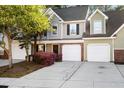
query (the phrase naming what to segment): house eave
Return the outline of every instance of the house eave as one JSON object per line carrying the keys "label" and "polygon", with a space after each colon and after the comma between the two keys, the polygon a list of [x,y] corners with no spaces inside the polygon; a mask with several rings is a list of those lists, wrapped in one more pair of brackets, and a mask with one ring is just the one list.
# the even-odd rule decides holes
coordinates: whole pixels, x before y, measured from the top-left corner
{"label": "house eave", "polygon": [[105,17],[106,21],[108,18],[108,16],[103,13],[103,12],[98,9],[97,9],[89,16],[88,21],[90,21],[93,16],[98,12]]}
{"label": "house eave", "polygon": [[87,40],[98,39],[115,39],[117,37],[91,37],[89,38],[84,38],[82,39]]}
{"label": "house eave", "polygon": [[55,11],[51,8],[50,8],[43,14],[46,14],[50,9],[53,13],[50,17],[54,15],[59,18],[63,23],[64,21]]}
{"label": "house eave", "polygon": [[124,26],[124,22],[111,36],[112,37],[118,33]]}
{"label": "house eave", "polygon": [[[37,40],[37,44],[58,44],[56,43],[63,44],[61,43],[68,44],[76,43],[74,44],[79,43],[83,43],[85,41],[81,39],[82,40],[53,40],[49,41],[51,40],[38,41]],[[33,42],[32,41],[32,43],[33,43]]]}

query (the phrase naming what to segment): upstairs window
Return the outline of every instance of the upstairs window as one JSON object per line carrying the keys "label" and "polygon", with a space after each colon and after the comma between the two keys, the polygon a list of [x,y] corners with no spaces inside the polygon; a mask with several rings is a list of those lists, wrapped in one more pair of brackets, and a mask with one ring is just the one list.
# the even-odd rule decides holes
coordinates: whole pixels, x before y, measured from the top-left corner
{"label": "upstairs window", "polygon": [[102,21],[100,20],[95,20],[93,25],[94,33],[95,34],[102,34]]}
{"label": "upstairs window", "polygon": [[67,27],[67,35],[79,35],[79,24],[68,24]]}
{"label": "upstairs window", "polygon": [[76,35],[76,24],[70,24],[70,34],[72,35]]}
{"label": "upstairs window", "polygon": [[53,30],[53,35],[57,35],[57,26],[53,26],[54,32]]}
{"label": "upstairs window", "polygon": [[47,32],[45,32],[43,33],[44,37],[47,37]]}

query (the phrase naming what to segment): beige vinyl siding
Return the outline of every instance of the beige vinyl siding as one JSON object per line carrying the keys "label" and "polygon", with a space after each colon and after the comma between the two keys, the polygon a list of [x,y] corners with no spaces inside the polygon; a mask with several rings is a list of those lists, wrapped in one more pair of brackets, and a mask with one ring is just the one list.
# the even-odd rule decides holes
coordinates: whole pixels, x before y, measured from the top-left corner
{"label": "beige vinyl siding", "polygon": [[54,36],[53,31],[48,31],[47,34],[47,39],[60,39],[61,37],[61,24],[58,17],[54,16],[52,19],[52,24],[55,23],[57,24],[57,34],[55,35]]}
{"label": "beige vinyl siding", "polygon": [[53,45],[58,45],[58,53],[61,53],[61,49],[60,44],[46,44],[46,52],[53,52]]}
{"label": "beige vinyl siding", "polygon": [[[85,23],[83,22],[71,22],[73,23],[69,22],[68,23],[64,23],[63,26],[63,38],[82,38],[82,35],[84,31],[85,27]],[[67,35],[67,24],[73,24],[71,23],[75,24],[79,24],[79,35]]]}
{"label": "beige vinyl siding", "polygon": [[97,20],[101,20],[102,22],[102,31],[104,35],[106,32],[105,33],[106,23],[105,17],[98,12],[91,18],[90,23],[90,34],[94,34],[93,29],[94,31],[94,21]]}
{"label": "beige vinyl siding", "polygon": [[124,49],[124,26],[116,35],[115,44],[114,42],[115,49]]}
{"label": "beige vinyl siding", "polygon": [[112,40],[110,39],[95,39],[93,40],[84,40],[84,60],[87,61],[87,45],[90,44],[106,44],[106,43],[110,45],[110,50],[111,48],[110,53],[110,60],[113,61],[113,51]]}
{"label": "beige vinyl siding", "polygon": [[53,51],[52,48],[52,44],[46,44],[46,52],[52,52]]}

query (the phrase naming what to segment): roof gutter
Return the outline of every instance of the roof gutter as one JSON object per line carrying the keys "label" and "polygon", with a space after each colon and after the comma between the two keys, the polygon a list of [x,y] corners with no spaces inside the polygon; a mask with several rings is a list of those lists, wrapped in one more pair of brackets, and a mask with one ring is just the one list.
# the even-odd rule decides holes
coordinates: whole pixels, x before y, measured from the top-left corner
{"label": "roof gutter", "polygon": [[98,39],[115,39],[117,37],[92,37],[90,38],[84,38],[82,39],[87,40]]}
{"label": "roof gutter", "polygon": [[112,37],[118,33],[124,26],[124,22],[111,36]]}

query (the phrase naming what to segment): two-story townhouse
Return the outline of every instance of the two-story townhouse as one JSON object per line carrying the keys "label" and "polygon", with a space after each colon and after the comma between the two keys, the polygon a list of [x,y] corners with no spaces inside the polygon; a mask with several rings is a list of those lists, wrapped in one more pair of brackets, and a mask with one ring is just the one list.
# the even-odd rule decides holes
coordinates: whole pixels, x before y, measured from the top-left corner
{"label": "two-story townhouse", "polygon": [[62,54],[62,60],[65,61],[83,61],[83,44],[84,40],[82,39],[83,35],[83,34],[86,30],[86,20],[88,16],[88,6],[79,6],[77,7],[72,7],[60,9],[53,9],[49,8],[46,12],[46,13],[51,21],[53,27],[55,31],[51,32],[48,32],[44,34],[43,40],[38,42],[38,51],[42,50],[43,51],[49,52],[60,53]]}
{"label": "two-story townhouse", "polygon": [[84,59],[85,61],[100,62],[107,62],[114,61],[119,63],[123,63],[124,61],[124,42],[123,44],[124,36],[124,11],[112,11],[104,12],[104,13],[97,9],[96,11],[95,11],[88,17],[87,22],[86,33],[85,33],[83,38],[84,40]]}
{"label": "two-story townhouse", "polygon": [[124,62],[124,45],[123,41],[124,37],[124,11],[113,11],[103,12],[97,9],[91,14],[89,16],[89,11],[88,6],[79,6],[75,7],[71,7],[62,9],[48,9],[46,13],[49,14],[52,19],[53,28],[57,30],[54,32],[50,32],[45,35],[46,37],[43,41],[39,41],[39,49],[46,51],[58,53],[62,53],[63,57],[62,58],[63,61],[81,61],[100,62],[114,62],[112,61],[120,62]]}

